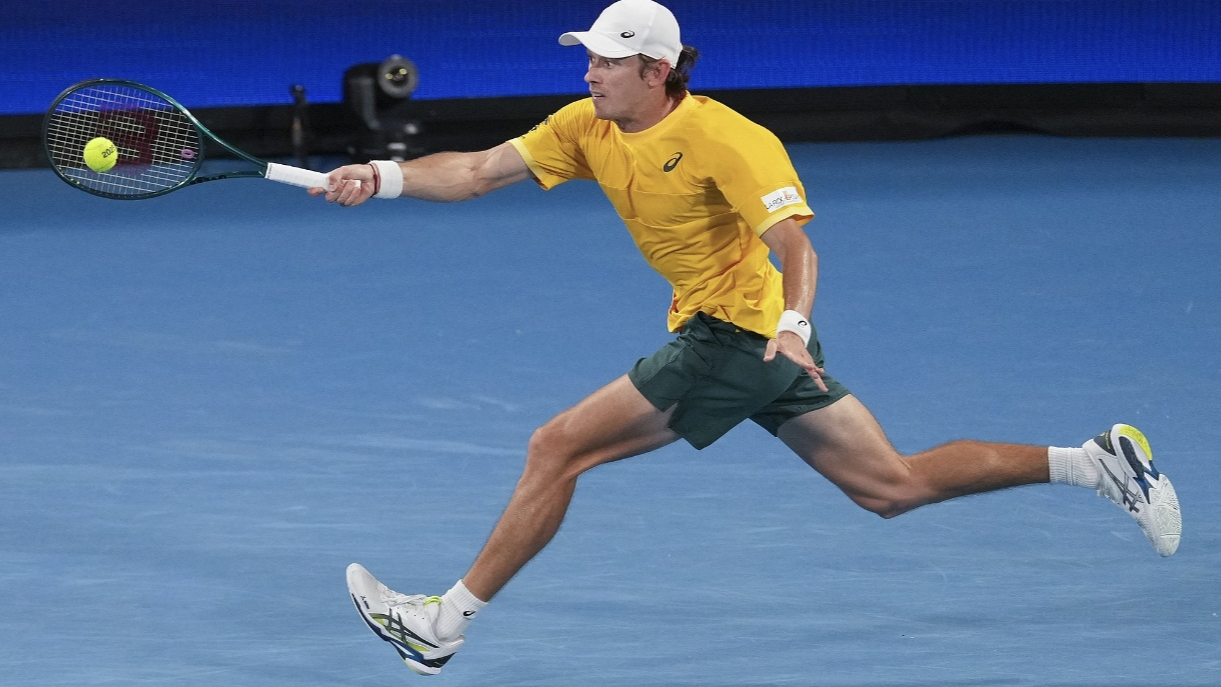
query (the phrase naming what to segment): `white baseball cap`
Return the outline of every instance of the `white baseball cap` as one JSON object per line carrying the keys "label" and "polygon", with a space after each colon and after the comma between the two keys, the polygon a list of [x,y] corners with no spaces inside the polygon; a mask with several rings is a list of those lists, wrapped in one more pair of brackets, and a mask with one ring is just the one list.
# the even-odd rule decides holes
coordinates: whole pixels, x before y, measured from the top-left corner
{"label": "white baseball cap", "polygon": [[602,12],[589,31],[564,33],[559,38],[560,45],[569,46],[582,44],[592,52],[602,57],[619,58],[642,54],[650,58],[666,60],[674,67],[682,50],[679,26],[670,10],[652,0],[617,0]]}

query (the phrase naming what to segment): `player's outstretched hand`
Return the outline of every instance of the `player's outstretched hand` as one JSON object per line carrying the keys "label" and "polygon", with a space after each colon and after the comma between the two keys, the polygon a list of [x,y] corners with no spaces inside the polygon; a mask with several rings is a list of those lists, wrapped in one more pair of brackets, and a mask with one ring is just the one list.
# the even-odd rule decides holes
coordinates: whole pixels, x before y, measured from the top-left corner
{"label": "player's outstretched hand", "polygon": [[819,388],[824,392],[828,390],[821,377],[825,370],[817,366],[814,362],[800,337],[795,333],[788,331],[782,331],[777,338],[768,341],[763,360],[770,363],[778,353],[799,365],[814,381]]}
{"label": "player's outstretched hand", "polygon": [[337,202],[346,207],[358,205],[369,199],[374,194],[373,174],[372,167],[365,165],[348,165],[335,169],[328,174],[328,188],[324,189],[319,187],[309,189],[309,194],[313,196],[325,195],[326,202]]}

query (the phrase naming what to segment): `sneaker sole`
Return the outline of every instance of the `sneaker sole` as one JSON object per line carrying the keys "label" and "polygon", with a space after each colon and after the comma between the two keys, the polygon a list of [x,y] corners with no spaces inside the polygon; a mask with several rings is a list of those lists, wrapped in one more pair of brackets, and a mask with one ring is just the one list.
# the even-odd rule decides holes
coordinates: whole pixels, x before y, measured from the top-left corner
{"label": "sneaker sole", "polygon": [[[1094,441],[1099,447],[1126,462],[1146,501],[1145,506],[1148,510],[1147,520],[1160,534],[1151,534],[1140,517],[1137,521],[1159,555],[1166,557],[1175,554],[1181,540],[1182,525],[1180,508],[1176,491],[1168,477],[1158,471],[1153,465],[1152,450],[1145,436],[1137,428],[1130,425],[1121,424],[1102,434]],[[1110,436],[1113,432],[1118,437],[1111,443]],[[1137,446],[1143,453],[1145,460],[1141,459]]]}

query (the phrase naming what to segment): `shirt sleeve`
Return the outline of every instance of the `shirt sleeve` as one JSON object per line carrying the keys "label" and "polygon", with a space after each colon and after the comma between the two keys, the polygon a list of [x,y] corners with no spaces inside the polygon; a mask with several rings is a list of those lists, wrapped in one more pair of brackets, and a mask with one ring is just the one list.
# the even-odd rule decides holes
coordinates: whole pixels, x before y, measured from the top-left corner
{"label": "shirt sleeve", "polygon": [[761,235],[781,220],[795,217],[802,225],[815,215],[807,202],[805,190],[780,140],[761,126],[751,124],[742,131],[735,131],[732,136],[718,135],[719,142],[716,168],[713,175],[714,182],[727,201],[751,227],[757,235]]}
{"label": "shirt sleeve", "polygon": [[579,101],[566,106],[548,117],[525,134],[508,141],[518,150],[540,186],[547,190],[573,178],[593,179],[593,175],[587,164],[580,146],[581,137],[592,118],[592,107],[587,106],[586,101]]}

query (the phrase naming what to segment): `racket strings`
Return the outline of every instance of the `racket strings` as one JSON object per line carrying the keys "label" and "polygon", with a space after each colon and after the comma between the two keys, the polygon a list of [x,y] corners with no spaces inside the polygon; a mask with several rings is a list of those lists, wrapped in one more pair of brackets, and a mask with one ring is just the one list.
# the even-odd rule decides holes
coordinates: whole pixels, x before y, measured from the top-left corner
{"label": "racket strings", "polygon": [[[100,84],[84,87],[65,96],[50,114],[46,131],[46,143],[52,162],[63,175],[74,183],[105,193],[118,196],[136,196],[153,194],[177,186],[190,180],[201,162],[202,154],[198,131],[189,119],[173,104],[157,95],[129,85]],[[119,153],[114,167],[104,172],[94,171],[86,165],[83,154],[86,143],[97,137],[108,138],[116,147]]]}

